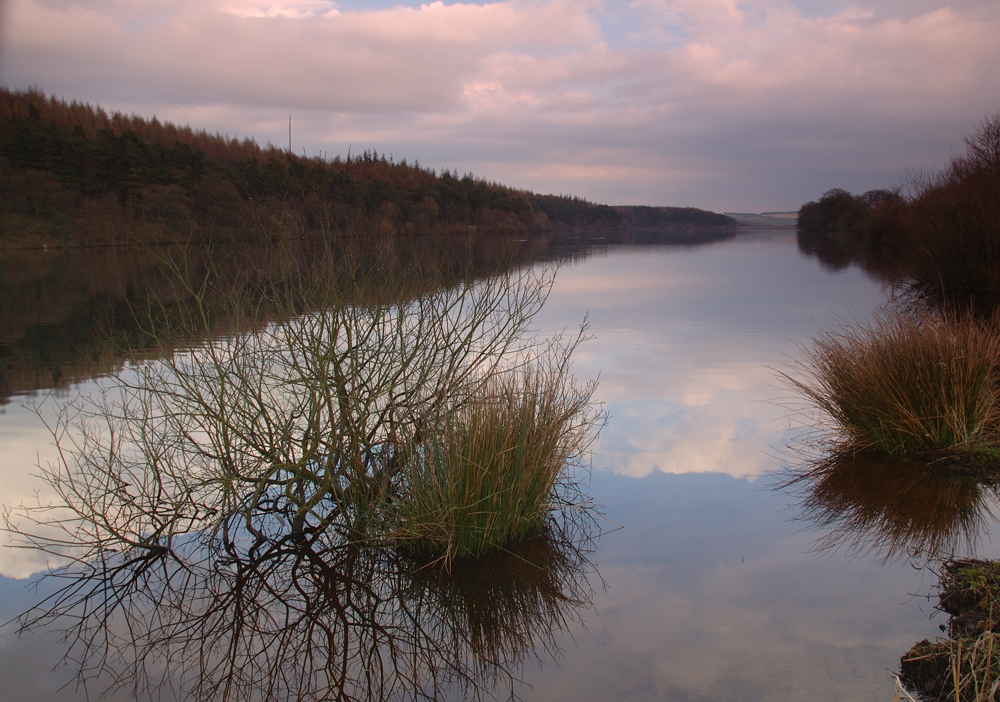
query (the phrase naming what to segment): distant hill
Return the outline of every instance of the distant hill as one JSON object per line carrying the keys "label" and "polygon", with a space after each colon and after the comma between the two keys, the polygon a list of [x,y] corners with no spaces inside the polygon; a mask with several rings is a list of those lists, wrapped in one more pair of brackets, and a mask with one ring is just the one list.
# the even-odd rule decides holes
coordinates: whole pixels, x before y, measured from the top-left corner
{"label": "distant hill", "polygon": [[331,160],[299,156],[278,148],[149,119],[49,97],[39,90],[13,91],[0,86],[0,247],[67,246],[173,242],[208,238],[217,240],[308,235],[372,236],[431,233],[520,233],[562,228],[629,228],[627,220],[617,209],[573,197],[538,194],[455,172],[433,170],[371,151]]}
{"label": "distant hill", "polygon": [[737,221],[731,217],[691,207],[618,206],[611,208],[619,213],[632,228],[660,228],[697,226],[718,227],[737,226]]}
{"label": "distant hill", "polygon": [[728,212],[727,215],[738,223],[742,227],[779,228],[794,228],[796,225],[797,212],[789,212],[743,213]]}

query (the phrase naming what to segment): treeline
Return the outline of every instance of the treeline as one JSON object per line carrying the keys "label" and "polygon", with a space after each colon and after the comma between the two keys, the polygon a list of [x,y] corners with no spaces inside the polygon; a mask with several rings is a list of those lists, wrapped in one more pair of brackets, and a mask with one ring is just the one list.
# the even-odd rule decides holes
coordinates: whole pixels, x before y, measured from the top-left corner
{"label": "treeline", "polygon": [[197,237],[222,239],[300,235],[480,232],[529,232],[561,227],[628,227],[624,218],[614,208],[571,197],[540,195],[448,171],[438,172],[370,151],[331,160],[299,156],[282,149],[170,124],[49,97],[38,90],[14,91],[0,87],[0,246],[69,245],[180,241]]}
{"label": "treeline", "polygon": [[954,157],[942,171],[909,179],[905,196],[900,189],[871,191],[859,196],[837,189],[826,192],[818,201],[804,204],[798,213],[799,246],[811,252],[835,251],[842,266],[845,256],[889,280],[907,280],[911,290],[924,302],[956,311],[968,311],[989,316],[1000,309],[1000,111],[983,119],[973,134],[965,138],[965,154]]}
{"label": "treeline", "polygon": [[803,205],[799,210],[797,220],[797,228],[803,232],[826,234],[867,234],[884,218],[890,222],[896,215],[898,210],[905,202],[898,189],[880,189],[868,191],[858,197],[842,189],[832,189],[823,194],[819,201],[811,201]]}
{"label": "treeline", "polygon": [[729,216],[691,207],[618,206],[614,208],[633,228],[709,227],[734,227],[738,224],[736,220]]}

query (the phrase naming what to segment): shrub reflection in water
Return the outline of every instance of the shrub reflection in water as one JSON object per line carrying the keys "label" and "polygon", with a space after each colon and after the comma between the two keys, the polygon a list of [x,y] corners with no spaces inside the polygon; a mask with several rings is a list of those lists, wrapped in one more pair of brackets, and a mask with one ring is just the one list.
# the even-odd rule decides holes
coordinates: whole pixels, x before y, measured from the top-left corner
{"label": "shrub reflection in water", "polygon": [[249,555],[228,543],[228,552],[214,552],[193,542],[176,546],[170,555],[151,552],[107,557],[89,573],[63,571],[64,588],[20,619],[26,630],[51,624],[64,628],[69,644],[68,659],[78,666],[80,681],[101,689],[122,689],[138,698],[157,699],[167,688],[195,700],[368,700],[502,697],[513,695],[524,661],[558,655],[557,638],[591,606],[589,522],[578,520],[550,524],[543,534],[474,561],[456,562],[450,574],[439,568],[422,568],[410,557],[395,550],[277,539],[261,544]]}
{"label": "shrub reflection in water", "polygon": [[[585,335],[539,343],[528,335],[531,319],[546,299],[552,275],[511,272],[421,286],[377,268],[344,268],[342,259],[327,259],[252,297],[232,293],[226,333],[220,335],[205,302],[248,287],[185,282],[191,305],[149,319],[167,319],[171,335],[156,338],[167,349],[176,337],[209,338],[208,344],[125,369],[111,378],[100,396],[63,405],[51,427],[60,458],[41,472],[59,496],[55,504],[24,506],[7,515],[7,526],[26,546],[52,554],[67,564],[52,574],[63,586],[21,618],[22,630],[52,624],[64,629],[82,680],[101,678],[140,695],[168,682],[202,699],[350,699],[437,696],[442,686],[457,684],[477,694],[512,682],[519,664],[540,643],[551,650],[555,636],[588,602],[588,547],[593,517],[576,472],[604,415],[591,400],[595,385],[577,386],[569,372],[570,356]],[[528,542],[487,562],[462,564],[455,559],[508,547],[527,536]],[[431,475],[435,491],[431,514],[420,514],[418,493]],[[467,584],[483,569],[493,572],[493,589],[481,593]],[[441,451],[448,443],[471,448],[454,456]]]}

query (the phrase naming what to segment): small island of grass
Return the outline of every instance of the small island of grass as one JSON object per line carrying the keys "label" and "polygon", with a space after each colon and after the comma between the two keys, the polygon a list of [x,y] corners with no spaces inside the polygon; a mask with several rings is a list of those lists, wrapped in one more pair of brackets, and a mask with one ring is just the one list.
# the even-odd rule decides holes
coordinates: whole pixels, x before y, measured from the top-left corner
{"label": "small island of grass", "polygon": [[1000,471],[1000,335],[994,325],[971,316],[960,317],[900,310],[878,312],[871,321],[849,324],[820,334],[806,353],[806,379],[789,378],[789,382],[821,412],[820,424],[829,425],[828,439],[837,453],[868,453],[915,458],[954,465],[964,462],[981,470]]}

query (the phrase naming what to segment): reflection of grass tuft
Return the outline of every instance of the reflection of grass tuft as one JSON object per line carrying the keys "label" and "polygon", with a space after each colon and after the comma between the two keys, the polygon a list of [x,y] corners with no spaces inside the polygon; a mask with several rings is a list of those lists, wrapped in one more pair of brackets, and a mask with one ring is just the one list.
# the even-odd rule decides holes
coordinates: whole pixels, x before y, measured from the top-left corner
{"label": "reflection of grass tuft", "polygon": [[996,384],[1000,373],[1000,339],[994,329],[971,318],[958,320],[951,317],[882,312],[871,321],[820,334],[806,356],[807,379],[785,378],[823,413],[841,434],[841,448],[897,455],[945,449],[975,451],[992,447],[1000,438],[1000,393]]}
{"label": "reflection of grass tuft", "polygon": [[979,474],[911,459],[846,452],[820,458],[804,471],[798,471],[781,488],[800,497],[801,519],[827,532],[813,543],[813,550],[822,551],[844,548],[851,554],[875,554],[884,563],[904,556],[915,562],[928,561],[959,550],[974,551],[980,536],[987,527],[989,501],[1000,495],[997,485],[984,485]]}
{"label": "reflection of grass tuft", "polygon": [[464,403],[431,422],[420,445],[413,449],[403,471],[405,496],[402,501],[402,524],[395,535],[410,550],[441,553],[445,562],[502,547],[541,529],[569,463],[582,456],[599,416],[591,404],[593,385],[577,388],[567,374],[566,356],[559,362],[527,368],[490,379]]}

